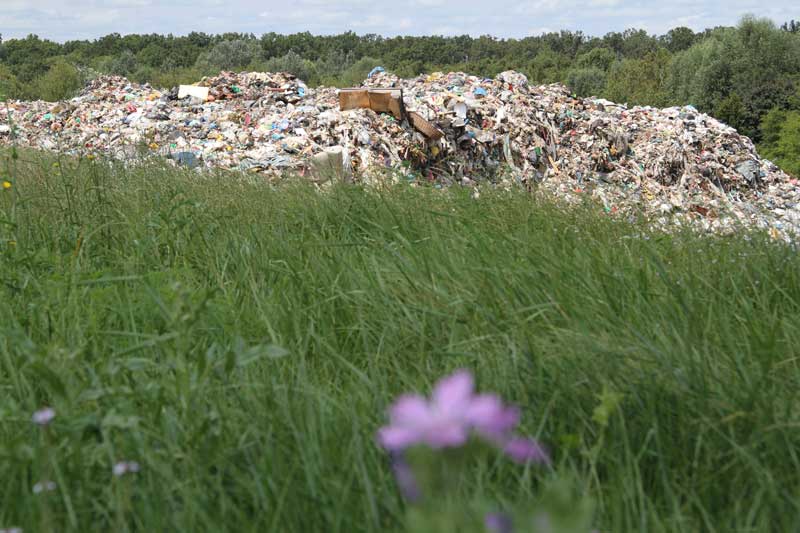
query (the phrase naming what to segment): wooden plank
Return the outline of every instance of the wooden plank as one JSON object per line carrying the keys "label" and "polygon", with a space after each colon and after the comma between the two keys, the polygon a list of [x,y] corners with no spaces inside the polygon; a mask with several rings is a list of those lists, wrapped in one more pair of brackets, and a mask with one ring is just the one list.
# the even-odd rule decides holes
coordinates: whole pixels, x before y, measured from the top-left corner
{"label": "wooden plank", "polygon": [[339,95],[340,109],[344,111],[353,109],[368,108],[380,113],[390,113],[399,120],[403,118],[403,111],[402,94],[401,90],[395,89],[356,89],[344,89],[340,90]]}
{"label": "wooden plank", "polygon": [[339,97],[340,109],[344,111],[348,110],[364,108],[370,108],[370,100],[368,91],[365,89],[344,89],[339,92]]}
{"label": "wooden plank", "polygon": [[370,108],[377,112],[390,113],[398,119],[402,119],[402,111],[401,111],[399,94],[396,95],[391,92],[377,91],[370,91],[369,96]]}
{"label": "wooden plank", "polygon": [[412,126],[428,138],[435,141],[443,137],[445,135],[441,130],[417,113],[412,111],[407,113],[408,119]]}

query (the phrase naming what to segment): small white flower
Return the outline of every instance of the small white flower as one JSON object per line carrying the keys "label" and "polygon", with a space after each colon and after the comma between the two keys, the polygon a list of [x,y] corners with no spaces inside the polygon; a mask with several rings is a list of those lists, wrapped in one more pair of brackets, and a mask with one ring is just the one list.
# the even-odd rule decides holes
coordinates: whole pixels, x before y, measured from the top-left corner
{"label": "small white flower", "polygon": [[113,468],[113,473],[115,477],[120,477],[128,473],[136,473],[140,471],[140,466],[137,462],[133,461],[124,461],[115,464]]}
{"label": "small white flower", "polygon": [[46,426],[54,419],[56,415],[55,410],[49,407],[47,407],[42,409],[35,412],[32,417],[32,421],[36,424],[42,426]]}
{"label": "small white flower", "polygon": [[33,494],[40,494],[44,492],[50,492],[55,490],[57,486],[55,482],[51,481],[43,481],[36,483],[33,487]]}

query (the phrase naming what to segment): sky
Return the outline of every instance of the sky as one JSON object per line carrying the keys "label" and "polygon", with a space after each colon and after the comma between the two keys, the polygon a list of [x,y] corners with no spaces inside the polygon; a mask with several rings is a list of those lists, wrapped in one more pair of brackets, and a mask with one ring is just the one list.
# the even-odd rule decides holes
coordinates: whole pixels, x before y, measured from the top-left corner
{"label": "sky", "polygon": [[579,30],[589,35],[598,35],[633,27],[661,34],[674,27],[685,26],[698,30],[721,25],[735,25],[742,15],[751,13],[770,18],[779,24],[800,17],[797,0],[662,0],[657,2],[637,0],[399,0],[390,2],[371,0],[0,0],[0,33],[4,39],[23,37],[31,33],[60,42],[75,39],[92,39],[111,33],[154,33],[183,35],[195,30],[210,33],[241,32],[259,35],[267,32],[288,33],[307,31],[316,34],[333,34],[350,30],[360,34],[373,33],[386,36],[403,35],[492,35],[498,37],[523,37],[562,29]]}

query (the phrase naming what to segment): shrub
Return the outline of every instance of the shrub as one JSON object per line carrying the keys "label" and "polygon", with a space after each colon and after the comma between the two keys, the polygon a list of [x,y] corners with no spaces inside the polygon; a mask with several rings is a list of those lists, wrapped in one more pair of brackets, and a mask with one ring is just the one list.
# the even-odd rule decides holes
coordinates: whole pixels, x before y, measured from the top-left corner
{"label": "shrub", "polygon": [[42,99],[48,101],[55,101],[70,98],[83,86],[83,80],[77,68],[63,60],[58,60],[50,66],[48,71],[44,75],[37,79],[33,87],[37,96]]}
{"label": "shrub", "polygon": [[600,94],[603,90],[606,84],[606,73],[595,66],[594,67],[580,68],[569,71],[567,77],[567,84],[572,90],[576,94],[580,96],[592,96]]}

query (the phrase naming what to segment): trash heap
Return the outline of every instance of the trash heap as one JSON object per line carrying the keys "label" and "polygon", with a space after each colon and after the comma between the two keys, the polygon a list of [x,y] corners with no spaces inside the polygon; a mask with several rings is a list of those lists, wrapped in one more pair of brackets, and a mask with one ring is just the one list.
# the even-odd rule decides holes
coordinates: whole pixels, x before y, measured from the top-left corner
{"label": "trash heap", "polygon": [[532,86],[521,73],[510,71],[489,79],[458,73],[440,73],[404,80],[377,68],[357,93],[391,97],[392,113],[369,102],[354,110],[344,104],[345,91],[334,88],[310,88],[289,73],[226,73],[168,91],[133,83],[122,77],[105,77],[92,81],[78,97],[57,103],[12,101],[0,121],[0,141],[75,154],[89,152],[127,159],[148,153],[170,158],[178,164],[255,171],[273,179],[292,172],[319,181],[335,177],[367,183],[401,180],[442,186],[488,184],[546,190],[569,202],[582,202],[587,197],[599,201],[608,212],[634,217],[644,214],[662,226],[691,224],[712,231],[730,231],[742,225],[764,228],[774,236],[789,239],[800,230],[800,188],[797,181],[758,156],[751,140],[724,124],[690,106],[676,108],[629,107],[604,100],[575,98],[561,85]]}

